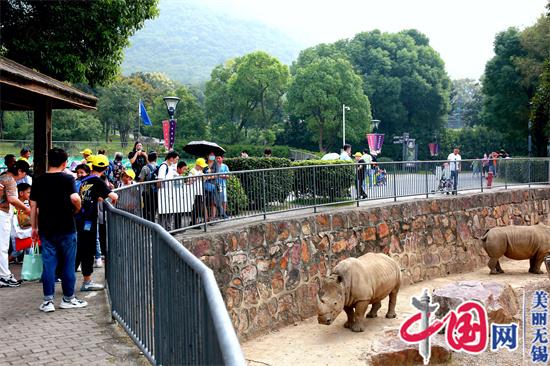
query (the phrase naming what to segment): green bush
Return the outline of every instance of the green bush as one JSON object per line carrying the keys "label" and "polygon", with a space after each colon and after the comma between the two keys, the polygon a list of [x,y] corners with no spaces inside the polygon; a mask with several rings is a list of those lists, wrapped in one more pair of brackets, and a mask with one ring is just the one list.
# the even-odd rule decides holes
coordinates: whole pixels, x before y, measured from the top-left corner
{"label": "green bush", "polygon": [[296,198],[303,200],[325,198],[330,202],[339,201],[350,197],[350,187],[355,186],[356,174],[356,166],[348,164],[351,163],[338,160],[327,161],[317,160],[308,160],[306,161],[299,161],[291,163],[293,167],[305,167],[294,171],[294,185]]}
{"label": "green bush", "polygon": [[548,162],[540,160],[519,160],[499,159],[497,162],[497,179],[511,183],[548,182],[549,174],[549,167]]}
{"label": "green bush", "polygon": [[228,211],[230,215],[237,215],[248,208],[249,203],[247,195],[241,184],[240,180],[234,176],[230,176],[227,180],[227,187]]}
{"label": "green bush", "polygon": [[[281,158],[229,158],[224,160],[231,172],[240,171],[251,171],[236,175],[240,180],[242,186],[248,198],[249,208],[252,210],[263,210],[268,208],[264,206],[272,202],[278,202],[282,203],[288,196],[291,191],[292,185],[292,172],[290,169],[274,170],[268,170],[275,168],[286,168],[290,167],[290,160]],[[265,169],[260,172],[255,170]]]}

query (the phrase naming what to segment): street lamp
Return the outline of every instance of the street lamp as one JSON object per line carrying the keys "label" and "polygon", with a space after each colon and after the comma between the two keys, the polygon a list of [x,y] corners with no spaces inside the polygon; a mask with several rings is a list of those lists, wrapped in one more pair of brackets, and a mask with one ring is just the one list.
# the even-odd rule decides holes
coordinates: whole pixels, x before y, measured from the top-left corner
{"label": "street lamp", "polygon": [[164,97],[163,100],[165,101],[170,119],[171,120],[173,120],[176,109],[177,106],[180,100],[180,98],[173,96],[171,97]]}
{"label": "street lamp", "polygon": [[345,136],[345,112],[350,110],[350,107],[345,105],[346,104],[342,104],[342,110],[343,128],[343,141],[342,145],[343,147],[346,143]]}
{"label": "street lamp", "polygon": [[373,126],[373,131],[378,129],[378,127],[381,122],[380,120],[376,119],[372,119],[371,122]]}

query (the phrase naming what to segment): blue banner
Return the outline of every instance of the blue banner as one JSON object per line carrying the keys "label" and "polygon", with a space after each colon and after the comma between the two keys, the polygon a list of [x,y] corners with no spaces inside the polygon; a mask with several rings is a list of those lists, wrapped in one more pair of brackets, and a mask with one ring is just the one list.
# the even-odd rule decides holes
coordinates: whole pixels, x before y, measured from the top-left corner
{"label": "blue banner", "polygon": [[144,125],[151,126],[152,124],[152,123],[147,113],[144,105],[142,101],[140,99],[139,106],[139,114],[142,120]]}

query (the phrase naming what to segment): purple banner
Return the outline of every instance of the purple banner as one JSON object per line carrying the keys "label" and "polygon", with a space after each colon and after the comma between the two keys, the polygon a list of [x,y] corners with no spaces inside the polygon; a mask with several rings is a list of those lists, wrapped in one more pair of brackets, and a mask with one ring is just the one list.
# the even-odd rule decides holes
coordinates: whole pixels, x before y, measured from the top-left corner
{"label": "purple banner", "polygon": [[428,143],[431,156],[437,156],[439,153],[439,144],[437,143]]}
{"label": "purple banner", "polygon": [[381,151],[384,140],[384,134],[374,133],[369,133],[371,134],[367,134],[367,140],[369,147],[370,151],[379,154]]}

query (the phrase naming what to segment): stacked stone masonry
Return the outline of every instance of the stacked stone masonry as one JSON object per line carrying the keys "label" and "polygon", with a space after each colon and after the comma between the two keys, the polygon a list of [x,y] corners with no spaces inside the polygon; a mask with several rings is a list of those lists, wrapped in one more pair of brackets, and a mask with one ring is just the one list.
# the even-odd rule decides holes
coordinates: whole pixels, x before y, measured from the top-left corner
{"label": "stacked stone masonry", "polygon": [[277,328],[316,315],[316,296],[320,281],[339,261],[349,257],[357,257],[368,252],[385,252],[399,262],[403,272],[403,284],[408,284],[457,273],[468,272],[486,265],[488,259],[478,239],[489,229],[496,226],[535,224],[539,222],[549,223],[550,189],[519,189],[515,190],[381,204],[376,207],[339,208],[329,213],[312,214],[305,217],[291,217],[287,220],[267,221],[221,233],[206,233],[199,237],[176,236],[179,241],[213,270],[235,328],[242,341],[258,336]]}

